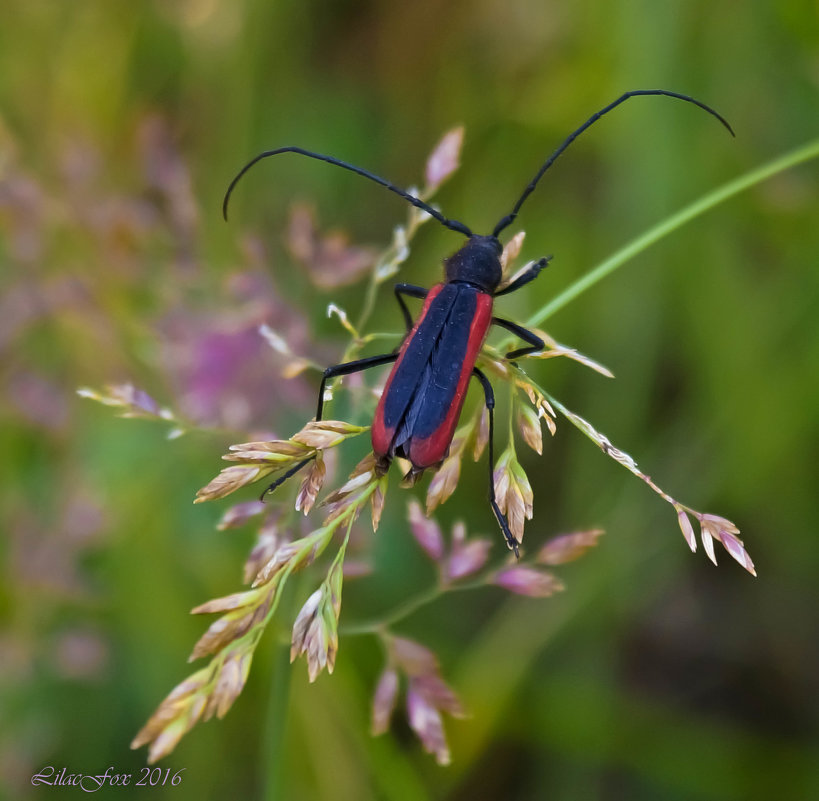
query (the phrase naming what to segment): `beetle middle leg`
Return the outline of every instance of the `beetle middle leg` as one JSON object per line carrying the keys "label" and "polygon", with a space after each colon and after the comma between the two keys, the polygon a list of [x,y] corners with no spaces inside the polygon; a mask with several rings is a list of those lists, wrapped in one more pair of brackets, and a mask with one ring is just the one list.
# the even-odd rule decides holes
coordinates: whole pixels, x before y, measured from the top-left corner
{"label": "beetle middle leg", "polygon": [[413,320],[408,308],[404,300],[403,295],[423,299],[428,294],[428,290],[422,287],[405,283],[399,283],[393,286],[396,299],[401,309],[406,325],[407,334],[413,327]]}
{"label": "beetle middle leg", "polygon": [[477,368],[473,368],[472,374],[478,378],[483,388],[485,397],[485,403],[489,416],[488,462],[489,470],[489,496],[490,504],[509,548],[514,552],[517,559],[520,555],[518,542],[510,530],[506,516],[501,511],[497,503],[494,482],[494,416],[495,398],[491,384],[483,372]]}
{"label": "beetle middle leg", "polygon": [[319,422],[322,418],[325,388],[327,381],[335,377],[352,374],[377,366],[396,361],[400,353],[396,352],[368,357],[345,363],[335,365],[325,368],[319,390],[316,416],[315,420]]}
{"label": "beetle middle leg", "polygon": [[[396,353],[385,354],[364,358],[349,362],[331,366],[325,369],[322,378],[318,395],[316,418],[317,423],[322,419],[325,389],[327,381],[335,377],[352,374],[373,367],[395,361],[400,354]],[[273,491],[316,457],[312,456],[299,462],[270,484],[261,494],[260,501],[268,494]]]}
{"label": "beetle middle leg", "polygon": [[516,349],[505,354],[506,359],[512,361],[519,357],[540,351],[545,350],[545,344],[543,340],[535,334],[522,326],[513,322],[501,318],[493,317],[491,322],[508,330],[517,336],[525,342],[530,343],[527,347]]}

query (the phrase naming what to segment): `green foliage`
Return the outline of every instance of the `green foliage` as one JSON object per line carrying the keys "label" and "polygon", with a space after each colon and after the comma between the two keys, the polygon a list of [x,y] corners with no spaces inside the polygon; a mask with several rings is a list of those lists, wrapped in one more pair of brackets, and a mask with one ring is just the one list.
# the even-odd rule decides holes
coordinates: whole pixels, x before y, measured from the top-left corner
{"label": "green foliage", "polygon": [[[297,143],[349,159],[408,187],[441,131],[465,124],[463,167],[435,198],[443,210],[481,231],[507,209],[547,153],[592,111],[626,89],[662,86],[697,95],[723,111],[738,133],[734,142],[683,104],[635,100],[584,135],[550,172],[524,209],[525,258],[555,253],[553,264],[529,289],[502,301],[503,315],[541,324],[550,301],[596,264],[696,198],[816,138],[814,9],[800,4],[605,4],[482,3],[300,4],[188,0],[178,3],[9,4],[0,27],[0,421],[2,526],[0,763],[9,794],[31,797],[30,775],[48,765],[86,773],[139,772],[145,756],[126,747],[159,699],[188,672],[181,663],[203,626],[184,611],[235,590],[252,540],[244,527],[215,533],[218,506],[188,504],[218,468],[217,456],[249,430],[283,440],[302,427],[317,384],[309,371],[281,379],[293,357],[273,352],[256,331],[267,322],[307,364],[336,362],[348,338],[324,312],[335,301],[356,321],[371,303],[375,330],[401,330],[387,287],[316,289],[282,244],[293,200],[311,201],[326,228],[343,227],[353,242],[384,242],[405,211],[399,200],[341,171],[295,159],[268,164],[246,179],[226,226],[218,212],[226,182],[245,159],[264,147]],[[817,296],[816,163],[775,175],[674,232],[548,319],[549,333],[612,367],[614,382],[557,359],[526,365],[538,383],[624,446],[656,479],[699,507],[719,509],[740,525],[761,577],[689,557],[664,505],[565,424],[543,442],[543,457],[518,449],[536,501],[526,540],[538,546],[560,531],[604,525],[609,534],[592,554],[560,574],[568,590],[548,601],[466,593],[418,608],[401,633],[432,648],[470,717],[447,722],[452,765],[439,770],[410,738],[369,737],[370,696],[385,660],[367,637],[343,639],[344,618],[370,620],[429,586],[431,568],[411,539],[401,504],[385,505],[372,576],[346,585],[335,672],[309,685],[303,669],[289,676],[287,624],[272,629],[257,649],[248,683],[229,715],[186,738],[162,768],[185,769],[180,786],[156,789],[157,797],[455,798],[805,799],[819,796],[815,767],[816,580]],[[129,380],[182,415],[163,428],[151,420],[118,421],[74,390]],[[440,517],[494,537],[494,522],[484,504],[485,473],[466,458],[458,487]],[[402,274],[419,285],[437,281],[442,257],[456,248],[454,234],[424,225]],[[292,621],[315,587],[295,584],[280,598],[281,619]],[[344,477],[366,450],[362,436],[333,469]],[[164,437],[193,420],[221,431]],[[365,404],[364,392],[335,401],[343,412]]]}

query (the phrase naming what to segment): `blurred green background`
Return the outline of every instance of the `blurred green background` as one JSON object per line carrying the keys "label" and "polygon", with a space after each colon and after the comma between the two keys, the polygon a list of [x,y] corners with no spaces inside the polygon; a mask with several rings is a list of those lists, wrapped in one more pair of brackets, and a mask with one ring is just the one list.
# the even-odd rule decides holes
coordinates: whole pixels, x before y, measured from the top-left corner
{"label": "blurred green background", "polygon": [[[298,351],[328,365],[340,358],[344,332],[324,315],[331,300],[357,313],[360,289],[315,290],[282,244],[292,201],[312,201],[322,224],[382,247],[406,212],[400,200],[347,173],[294,157],[260,166],[236,195],[229,226],[220,218],[221,195],[234,171],[259,149],[294,143],[359,163],[405,186],[421,180],[425,157],[443,132],[459,122],[467,128],[462,168],[435,198],[447,213],[482,231],[504,214],[547,154],[587,116],[627,89],[663,87],[695,95],[721,110],[738,131],[735,141],[698,110],[666,99],[634,99],[586,133],[548,174],[521,214],[527,259],[554,253],[553,265],[527,290],[503,300],[500,313],[521,320],[633,236],[701,194],[817,136],[819,129],[819,6],[814,2],[747,3],[491,1],[406,3],[225,0],[48,3],[11,1],[0,25],[0,415],[2,562],[0,589],[0,773],[7,798],[51,798],[56,788],[29,786],[30,775],[48,765],[83,773],[138,772],[146,756],[127,745],[163,696],[191,670],[184,661],[206,622],[186,615],[199,602],[236,591],[251,533],[214,531],[225,502],[192,507],[193,493],[216,473],[223,448],[254,429],[289,436],[312,409],[315,375],[282,382],[280,360],[254,333],[260,321],[272,324]],[[560,531],[601,526],[609,532],[597,549],[561,573],[569,588],[557,598],[530,601],[489,590],[445,598],[407,621],[401,631],[432,647],[472,716],[447,723],[454,764],[440,769],[398,720],[388,736],[369,738],[369,703],[382,655],[368,638],[342,639],[336,672],[309,687],[302,662],[293,667],[285,729],[272,733],[267,720],[277,678],[275,631],[261,643],[246,690],[225,719],[196,727],[161,768],[185,769],[181,786],[143,790],[158,798],[264,797],[277,761],[276,798],[289,799],[639,799],[741,801],[819,798],[819,547],[819,480],[818,165],[810,162],[742,194],[666,238],[548,321],[549,333],[612,368],[616,382],[557,360],[531,366],[538,381],[635,457],[644,470],[686,504],[735,519],[760,572],[754,580],[723,553],[719,569],[688,551],[668,507],[564,422],[540,459],[521,450],[536,496],[526,542],[535,545]],[[407,532],[404,495],[394,486],[376,541],[373,575],[345,588],[342,622],[368,618],[428,585],[433,574]],[[215,430],[168,441],[160,424],[123,420],[75,394],[75,388],[128,380]],[[495,558],[504,550],[484,499],[483,469],[471,467],[439,517],[496,537]],[[460,238],[432,224],[419,233],[401,279],[429,286]],[[401,324],[385,287],[374,328],[398,332]],[[361,456],[362,443],[343,450],[338,476]],[[128,798],[140,790],[105,789],[101,797]]]}

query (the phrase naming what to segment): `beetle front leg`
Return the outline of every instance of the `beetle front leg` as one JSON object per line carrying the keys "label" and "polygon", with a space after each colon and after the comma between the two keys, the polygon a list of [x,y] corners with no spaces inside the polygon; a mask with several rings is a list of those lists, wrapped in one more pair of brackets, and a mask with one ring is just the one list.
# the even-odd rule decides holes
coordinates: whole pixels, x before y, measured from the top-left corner
{"label": "beetle front leg", "polygon": [[527,329],[513,322],[504,319],[493,317],[491,322],[508,330],[517,336],[525,342],[529,343],[529,347],[520,348],[506,353],[505,358],[512,361],[519,357],[544,350],[546,346],[543,340],[535,334]]}
{"label": "beetle front leg", "polygon": [[494,297],[500,296],[506,294],[516,291],[536,278],[542,269],[544,269],[552,258],[551,255],[532,263],[527,270],[526,270],[511,283],[503,289],[494,293]]}
{"label": "beetle front leg", "polygon": [[483,387],[485,398],[485,403],[489,416],[488,462],[489,470],[489,498],[491,507],[505,538],[507,545],[514,553],[516,558],[520,557],[518,542],[510,530],[507,519],[499,507],[496,500],[494,482],[494,413],[495,401],[494,394],[491,384],[483,372],[477,368],[473,368],[473,375],[478,378]]}

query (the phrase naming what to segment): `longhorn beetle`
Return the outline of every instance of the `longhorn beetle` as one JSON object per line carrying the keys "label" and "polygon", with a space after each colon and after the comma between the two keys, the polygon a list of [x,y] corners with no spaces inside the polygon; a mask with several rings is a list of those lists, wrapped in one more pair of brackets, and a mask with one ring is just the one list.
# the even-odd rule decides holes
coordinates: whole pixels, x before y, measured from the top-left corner
{"label": "longhorn beetle", "polygon": [[[536,334],[513,322],[492,315],[493,298],[516,291],[536,278],[552,257],[541,258],[503,289],[497,290],[502,278],[500,233],[511,224],[545,172],[583,131],[632,96],[661,95],[692,103],[718,119],[733,136],[732,128],[717,111],[693,97],[661,89],[628,91],[590,117],[558,146],[529,182],[510,213],[501,218],[489,235],[474,234],[464,223],[446,217],[435,208],[384,179],[364,169],[332,157],[293,146],[264,151],[247,163],[232,180],[223,199],[223,216],[227,219],[228,201],[238,181],[255,164],[265,158],[289,152],[330,163],[374,181],[423,211],[446,227],[467,237],[466,244],[444,261],[445,280],[429,289],[405,283],[395,284],[394,291],[408,330],[402,344],[395,351],[328,367],[324,371],[319,390],[316,420],[322,420],[325,386],[329,379],[394,362],[374,417],[371,434],[378,470],[386,472],[394,456],[402,457],[412,464],[408,478],[416,479],[425,469],[438,467],[447,455],[472,376],[482,385],[489,418],[488,460],[489,464],[489,502],[509,547],[519,556],[518,543],[496,501],[493,477],[494,453],[494,390],[484,373],[474,365],[491,325],[499,325],[519,337],[526,345],[504,354],[509,361],[544,349],[545,344]],[[425,299],[422,311],[414,325],[403,296]],[[308,458],[293,467],[269,486],[262,497],[310,462]]]}

